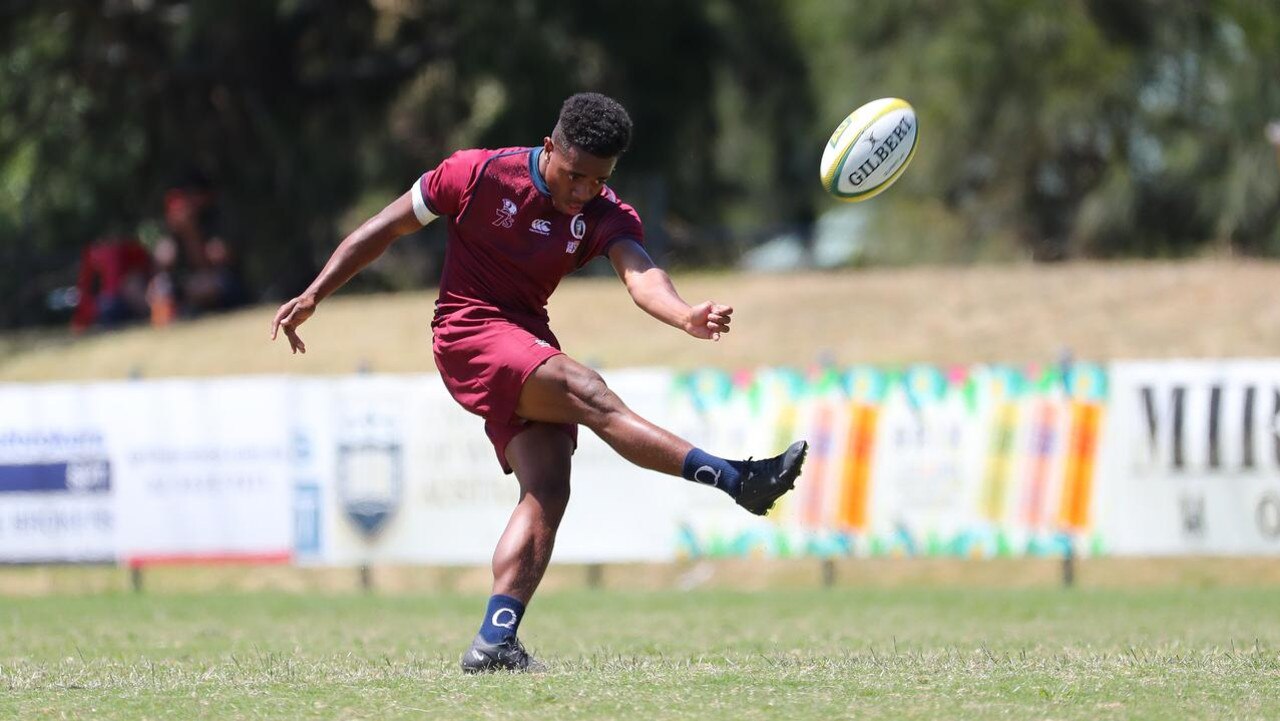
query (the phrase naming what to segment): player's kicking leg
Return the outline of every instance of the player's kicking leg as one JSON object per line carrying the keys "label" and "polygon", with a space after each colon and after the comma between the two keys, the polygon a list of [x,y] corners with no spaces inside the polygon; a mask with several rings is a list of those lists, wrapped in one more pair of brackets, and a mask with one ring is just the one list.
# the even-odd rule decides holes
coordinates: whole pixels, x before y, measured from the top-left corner
{"label": "player's kicking leg", "polygon": [[807,453],[807,442],[796,442],[780,455],[759,460],[731,461],[711,455],[634,413],[607,386],[599,374],[565,355],[558,355],[549,359],[535,370],[524,383],[515,413],[522,418],[553,423],[577,423],[588,427],[627,460],[642,467],[722,489],[750,512],[763,516],[780,497],[793,488]]}
{"label": "player's kicking leg", "polygon": [[493,559],[494,580],[492,594],[481,629],[461,659],[462,670],[471,673],[502,670],[522,671],[539,670],[542,666],[528,654],[517,637],[518,627],[527,605],[544,574],[551,556],[556,533],[568,502],[570,487],[570,469],[573,441],[559,427],[533,422],[507,444],[505,456],[520,485],[520,499],[496,548]]}

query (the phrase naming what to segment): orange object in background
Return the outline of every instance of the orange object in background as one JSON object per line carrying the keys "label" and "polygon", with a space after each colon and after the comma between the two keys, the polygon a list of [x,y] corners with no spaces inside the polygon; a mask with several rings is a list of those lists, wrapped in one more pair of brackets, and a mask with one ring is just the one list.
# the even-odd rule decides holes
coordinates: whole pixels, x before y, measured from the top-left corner
{"label": "orange object in background", "polygon": [[1102,405],[1095,403],[1074,403],[1072,411],[1072,422],[1066,461],[1059,519],[1060,526],[1066,530],[1080,530],[1088,527],[1090,519],[1089,515],[1092,498],[1092,485],[1099,428],[1102,414]]}
{"label": "orange object in background", "polygon": [[838,511],[837,525],[846,530],[864,532],[869,528],[869,508],[870,476],[878,416],[878,410],[875,406],[858,404],[852,410],[853,416],[849,430],[848,445],[841,474],[841,492]]}

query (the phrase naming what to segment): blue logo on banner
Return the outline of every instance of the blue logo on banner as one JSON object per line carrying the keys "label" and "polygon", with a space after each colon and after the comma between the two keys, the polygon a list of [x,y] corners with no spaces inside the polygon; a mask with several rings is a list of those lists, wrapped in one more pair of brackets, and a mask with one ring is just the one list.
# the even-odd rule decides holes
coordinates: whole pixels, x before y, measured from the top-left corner
{"label": "blue logo on banner", "polygon": [[294,487],[294,538],[295,554],[299,556],[319,556],[321,549],[321,509],[320,490],[317,484],[300,483]]}
{"label": "blue logo on banner", "polygon": [[110,463],[103,459],[12,465],[0,465],[0,493],[34,493],[47,492],[70,493],[108,493],[110,489]]}
{"label": "blue logo on banner", "polygon": [[293,458],[294,462],[303,462],[311,460],[312,453],[310,437],[303,431],[295,429],[291,437]]}
{"label": "blue logo on banner", "polygon": [[395,443],[368,443],[362,444],[340,445],[337,450],[337,463],[336,484],[339,499],[346,514],[366,538],[371,540],[379,534],[401,503],[403,491],[403,466],[401,446]]}

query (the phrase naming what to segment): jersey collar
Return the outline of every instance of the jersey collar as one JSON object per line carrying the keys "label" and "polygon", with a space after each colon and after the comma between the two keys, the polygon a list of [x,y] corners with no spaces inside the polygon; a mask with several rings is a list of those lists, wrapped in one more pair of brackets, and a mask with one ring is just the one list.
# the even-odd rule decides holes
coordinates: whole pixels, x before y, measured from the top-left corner
{"label": "jersey collar", "polygon": [[530,176],[534,185],[538,192],[545,196],[550,197],[551,193],[539,168],[539,160],[544,150],[542,146],[532,148],[529,157],[529,164]]}

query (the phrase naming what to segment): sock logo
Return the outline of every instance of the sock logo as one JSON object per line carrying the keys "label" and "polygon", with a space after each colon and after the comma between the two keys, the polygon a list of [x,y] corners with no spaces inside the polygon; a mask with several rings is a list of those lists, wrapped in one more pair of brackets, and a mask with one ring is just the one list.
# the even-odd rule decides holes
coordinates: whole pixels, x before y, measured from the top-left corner
{"label": "sock logo", "polygon": [[[499,608],[492,616],[490,621],[493,626],[509,629],[513,629],[518,619],[518,615],[513,609],[507,608]],[[507,616],[503,616],[504,612]]]}
{"label": "sock logo", "polygon": [[[697,482],[707,485],[713,486],[717,486],[722,472],[711,467],[705,465],[700,467],[693,473],[693,479]],[[704,471],[710,472],[710,480],[705,479],[702,475]]]}

